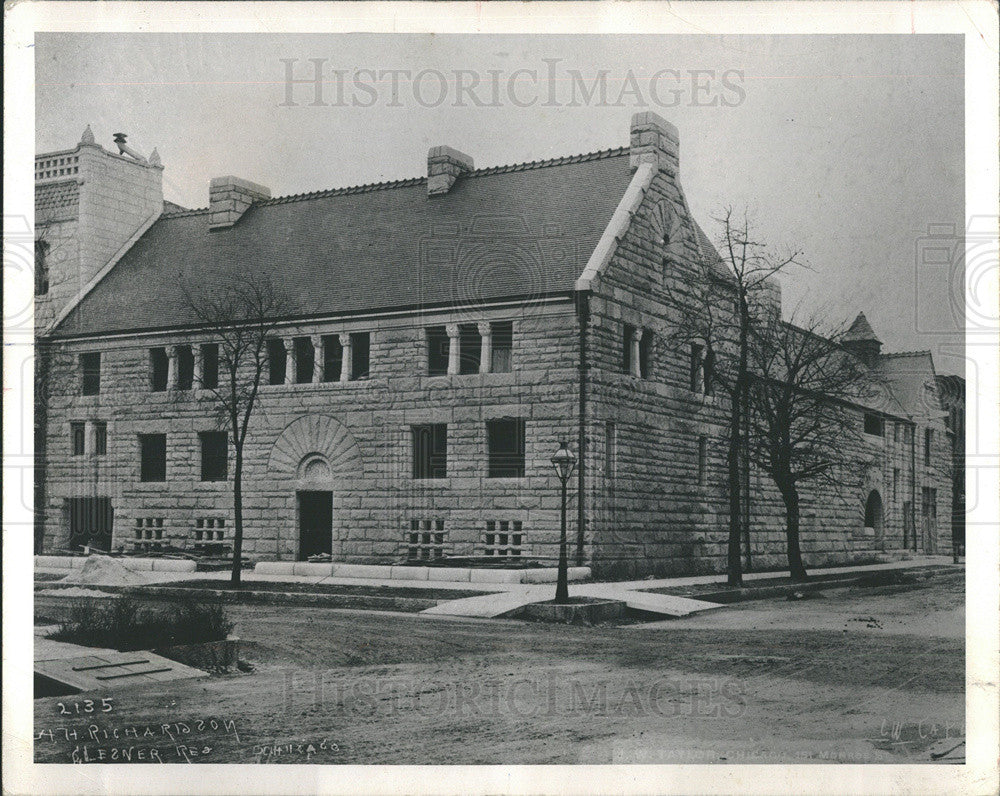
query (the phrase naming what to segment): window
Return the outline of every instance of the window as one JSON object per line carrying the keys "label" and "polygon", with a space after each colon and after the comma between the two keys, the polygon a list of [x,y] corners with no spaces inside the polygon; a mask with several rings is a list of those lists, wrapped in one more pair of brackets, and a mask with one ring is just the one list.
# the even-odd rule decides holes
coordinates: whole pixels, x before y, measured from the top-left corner
{"label": "window", "polygon": [[447,424],[426,424],[411,426],[413,455],[412,478],[419,479],[445,478],[447,474]]}
{"label": "window", "polygon": [[150,389],[154,392],[161,392],[167,390],[168,380],[168,360],[166,349],[162,347],[149,348],[150,372]]}
{"label": "window", "polygon": [[228,436],[226,432],[199,432],[201,448],[201,481],[225,481],[228,476],[227,468],[228,450]]}
{"label": "window", "polygon": [[449,358],[449,340],[445,326],[434,326],[426,328],[428,364],[428,375],[433,376],[447,374]]}
{"label": "window", "polygon": [[896,422],[893,425],[893,443],[899,443],[900,439],[900,423]]}
{"label": "window", "polygon": [[200,517],[195,520],[195,528],[192,532],[194,549],[206,554],[222,554],[228,552],[228,545],[224,542],[225,536],[225,519],[221,517]]}
{"label": "window", "polygon": [[488,464],[488,477],[525,477],[525,423],[523,419],[500,419],[487,422]]}
{"label": "window", "polygon": [[95,421],[93,425],[94,427],[94,451],[95,455],[100,456],[106,455],[107,451],[107,423],[103,421]]}
{"label": "window", "polygon": [[651,354],[653,342],[653,334],[648,330],[644,330],[639,342],[639,376],[642,378],[649,378]]}
{"label": "window", "polygon": [[141,459],[140,466],[140,482],[162,482],[166,480],[166,434],[161,434],[139,434]]}
{"label": "window", "polygon": [[495,520],[486,521],[486,527],[483,539],[484,556],[520,557],[526,545],[521,521]]}
{"label": "window", "polygon": [[293,341],[295,364],[295,379],[296,383],[311,383],[312,379],[315,359],[315,354],[311,339],[307,337],[297,337]]}
{"label": "window", "polygon": [[616,452],[617,440],[616,423],[607,420],[606,425],[605,452],[605,475],[607,479],[612,480],[616,477]]}
{"label": "window", "polygon": [[510,372],[512,367],[512,341],[513,333],[511,321],[491,322],[491,338],[492,344],[490,370],[495,373],[504,372]]}
{"label": "window", "polygon": [[101,355],[98,351],[93,353],[84,353],[79,356],[79,361],[82,378],[81,385],[83,395],[97,395],[100,393],[101,373]]}
{"label": "window", "polygon": [[933,430],[927,427],[924,431],[924,466],[931,466],[933,435]]}
{"label": "window", "polygon": [[884,435],[884,420],[880,415],[868,412],[864,416],[864,432],[869,435],[883,437]]}
{"label": "window", "polygon": [[268,374],[268,383],[272,385],[283,384],[285,383],[287,361],[287,356],[283,341],[276,339],[268,339],[267,344]]}
{"label": "window", "polygon": [[459,373],[465,375],[478,373],[480,369],[482,340],[479,333],[477,324],[460,324],[459,329]]}
{"label": "window", "polygon": [[49,290],[49,273],[48,269],[47,256],[50,246],[46,241],[40,240],[36,240],[34,245],[35,259],[35,287],[34,291],[36,295],[46,295]]}
{"label": "window", "polygon": [[177,360],[177,389],[182,390],[189,390],[193,388],[194,372],[194,356],[192,348],[190,345],[177,346],[176,352]]}
{"label": "window", "polygon": [[444,557],[446,541],[445,523],[443,519],[425,520],[412,519],[410,525],[410,529],[406,536],[405,542],[409,559],[419,559],[440,558]]}
{"label": "window", "polygon": [[367,332],[351,333],[350,337],[352,353],[352,365],[350,378],[353,380],[368,378],[370,370],[370,334]]}
{"label": "window", "polygon": [[164,541],[164,517],[141,517],[136,519],[134,533],[135,537],[134,546],[141,549],[150,550],[162,550]]}
{"label": "window", "polygon": [[708,346],[702,361],[702,372],[703,390],[705,395],[712,395],[714,386],[714,370],[715,356],[714,351],[711,346]]}
{"label": "window", "polygon": [[703,485],[706,481],[707,465],[707,436],[698,436],[698,483]]}
{"label": "window", "polygon": [[689,360],[689,389],[694,392],[704,392],[703,369],[703,357],[704,347],[699,344],[692,343],[690,347]]}
{"label": "window", "polygon": [[70,423],[71,439],[72,455],[77,456],[82,456],[85,452],[85,423],[81,421],[79,422],[75,421]]}
{"label": "window", "polygon": [[202,365],[201,387],[208,389],[218,389],[219,380],[219,346],[215,342],[201,345]]}
{"label": "window", "polygon": [[901,472],[899,468],[893,468],[893,480],[892,495],[894,503],[898,498],[898,491]]}
{"label": "window", "polygon": [[623,338],[623,357],[622,364],[624,373],[631,374],[633,370],[633,344],[636,334],[636,327],[625,323]]}
{"label": "window", "polygon": [[339,335],[329,335],[322,338],[323,352],[323,382],[329,382],[340,381],[342,367],[343,351]]}
{"label": "window", "polygon": [[109,497],[75,497],[64,500],[64,514],[66,523],[69,529],[69,547],[77,551],[85,546],[109,551],[111,547],[111,535],[113,524],[113,507]]}

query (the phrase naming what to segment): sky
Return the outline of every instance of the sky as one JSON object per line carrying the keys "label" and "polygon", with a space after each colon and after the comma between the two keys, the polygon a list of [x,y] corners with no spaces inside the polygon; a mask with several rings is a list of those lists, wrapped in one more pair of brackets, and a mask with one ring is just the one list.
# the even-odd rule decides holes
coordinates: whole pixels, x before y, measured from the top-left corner
{"label": "sky", "polygon": [[[127,132],[130,146],[147,156],[155,146],[163,160],[165,198],[187,207],[207,206],[209,178],[230,174],[264,184],[276,196],[424,175],[428,148],[445,143],[472,156],[478,168],[628,146],[630,115],[650,109],[675,124],[680,134],[680,178],[692,212],[712,238],[720,231],[714,219],[725,206],[749,209],[760,239],[777,250],[798,249],[810,267],[782,277],[785,314],[821,312],[833,322],[848,321],[863,310],[887,351],[931,349],[939,372],[963,372],[961,263],[953,260],[964,230],[964,61],[962,37],[869,35],[801,36],[318,34],[37,34],[36,38],[36,152],[74,148],[88,123],[100,144],[113,150],[112,133]],[[323,80],[318,101],[313,77],[318,68]]]}

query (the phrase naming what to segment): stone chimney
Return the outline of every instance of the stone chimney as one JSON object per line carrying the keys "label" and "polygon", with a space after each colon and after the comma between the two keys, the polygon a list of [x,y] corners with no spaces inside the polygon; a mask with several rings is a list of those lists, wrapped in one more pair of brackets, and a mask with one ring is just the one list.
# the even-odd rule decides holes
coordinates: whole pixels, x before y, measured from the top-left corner
{"label": "stone chimney", "polygon": [[428,196],[445,195],[452,187],[460,175],[474,169],[474,163],[471,157],[461,152],[447,146],[437,146],[428,151],[427,184]]}
{"label": "stone chimney", "polygon": [[255,183],[232,176],[212,178],[210,183],[209,228],[213,230],[232,227],[250,207],[255,202],[271,198],[270,189]]}
{"label": "stone chimney", "polygon": [[646,111],[634,114],[631,121],[630,156],[630,167],[633,172],[643,163],[651,163],[659,170],[664,170],[676,177],[679,171],[679,135],[676,127],[655,113]]}

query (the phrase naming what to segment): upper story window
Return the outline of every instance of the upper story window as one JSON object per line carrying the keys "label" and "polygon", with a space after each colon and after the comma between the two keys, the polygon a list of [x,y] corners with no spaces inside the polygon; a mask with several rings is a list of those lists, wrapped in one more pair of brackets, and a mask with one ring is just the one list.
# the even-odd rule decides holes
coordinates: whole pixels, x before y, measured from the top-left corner
{"label": "upper story window", "polygon": [[447,474],[447,424],[425,424],[411,426],[413,458],[412,478],[417,479],[430,479],[445,478]]}
{"label": "upper story window", "polygon": [[228,456],[228,432],[218,431],[200,432],[199,437],[201,449],[201,481],[225,481],[228,476],[227,466]]}
{"label": "upper story window", "polygon": [[510,372],[512,367],[512,357],[513,325],[511,321],[495,321],[490,324],[491,332],[491,354],[490,371],[495,373],[504,372]]}
{"label": "upper story window", "polygon": [[107,451],[107,423],[103,421],[95,421],[93,425],[94,429],[94,454],[98,456],[106,455]]}
{"label": "upper story window", "polygon": [[636,327],[629,324],[624,324],[623,341],[622,362],[623,372],[627,374],[633,373],[634,369],[633,356],[634,358],[633,345],[633,341],[636,336]]}
{"label": "upper story window", "polygon": [[284,384],[286,379],[287,356],[283,341],[279,339],[268,339],[267,344],[268,378],[268,383],[272,385],[280,384]]}
{"label": "upper story window", "polygon": [[293,339],[293,345],[295,364],[295,383],[312,383],[315,358],[315,354],[311,339],[308,337],[298,337]]}
{"label": "upper story window", "polygon": [[47,257],[50,246],[45,240],[36,240],[34,245],[35,259],[35,295],[46,295],[49,290],[49,273]]}
{"label": "upper story window", "polygon": [[192,389],[194,380],[194,354],[191,345],[181,345],[176,348],[177,367],[176,384],[178,390],[188,390]]}
{"label": "upper story window", "polygon": [[217,389],[219,384],[219,345],[216,343],[207,343],[201,345],[202,368],[201,379],[201,387],[208,389]]}
{"label": "upper story window", "polygon": [[652,335],[650,331],[625,323],[623,335],[623,349],[622,356],[623,372],[642,378],[648,378],[650,370],[652,345]]}
{"label": "upper story window", "polygon": [[140,482],[162,482],[166,480],[166,434],[139,434],[140,448]]}
{"label": "upper story window", "polygon": [[149,348],[150,374],[150,389],[154,392],[167,391],[168,381],[169,362],[165,347],[160,347]]}
{"label": "upper story window", "polygon": [[351,350],[352,354],[351,361],[352,364],[350,378],[353,380],[368,378],[370,373],[370,333],[366,332],[350,333]]}
{"label": "upper story window", "polygon": [[322,337],[323,355],[323,382],[334,382],[340,380],[342,371],[343,349],[339,335],[330,335]]}
{"label": "upper story window", "polygon": [[96,395],[100,394],[101,381],[101,354],[98,352],[79,354],[79,362],[81,374],[81,391],[83,395]]}
{"label": "upper story window", "polygon": [[459,329],[459,373],[465,375],[479,373],[481,360],[482,343],[477,324],[460,324]]}
{"label": "upper story window", "polygon": [[869,435],[883,437],[884,435],[884,418],[876,413],[866,412],[864,416],[864,432]]}
{"label": "upper story window", "polygon": [[703,345],[695,343],[691,343],[689,353],[689,389],[694,392],[705,393],[704,371],[705,349]]}
{"label": "upper story window", "polygon": [[449,362],[450,342],[445,326],[439,325],[426,328],[428,375],[433,376],[447,374]]}
{"label": "upper story window", "polygon": [[525,477],[525,421],[520,418],[507,418],[487,421],[488,477]]}
{"label": "upper story window", "polygon": [[71,451],[73,456],[82,456],[85,452],[85,423],[82,421],[74,421],[70,423],[71,441]]}
{"label": "upper story window", "polygon": [[924,466],[931,466],[932,457],[933,435],[933,429],[927,427],[924,431]]}

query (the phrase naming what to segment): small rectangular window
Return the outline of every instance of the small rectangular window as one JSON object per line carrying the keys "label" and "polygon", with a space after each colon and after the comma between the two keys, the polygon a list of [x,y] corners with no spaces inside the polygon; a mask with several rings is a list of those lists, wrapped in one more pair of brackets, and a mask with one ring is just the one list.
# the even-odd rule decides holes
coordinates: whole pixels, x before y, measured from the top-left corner
{"label": "small rectangular window", "polygon": [[370,373],[370,335],[367,331],[358,333],[351,333],[350,337],[352,353],[352,358],[351,379],[355,380],[368,378]]}
{"label": "small rectangular window", "polygon": [[72,455],[77,456],[82,456],[85,452],[85,423],[81,421],[79,422],[75,421],[70,423]]}
{"label": "small rectangular window", "polygon": [[194,355],[191,345],[182,345],[177,347],[177,389],[182,390],[189,390],[193,388],[194,372]]}
{"label": "small rectangular window", "polygon": [[449,339],[445,326],[433,326],[426,329],[428,368],[427,373],[431,376],[444,375],[448,373],[449,351]]}
{"label": "small rectangular window", "polygon": [[209,343],[201,345],[202,367],[201,386],[206,389],[218,389],[219,380],[219,347],[217,343]]}
{"label": "small rectangular window", "polygon": [[896,422],[893,425],[893,443],[899,443],[900,439],[900,423]]}
{"label": "small rectangular window", "polygon": [[651,355],[653,343],[653,334],[648,330],[644,330],[639,343],[639,375],[643,378],[649,378],[650,372]]}
{"label": "small rectangular window", "polygon": [[520,557],[527,550],[526,535],[524,534],[522,521],[516,520],[490,520],[485,522],[485,531],[482,538],[483,554],[492,557]]}
{"label": "small rectangular window", "polygon": [[525,420],[518,418],[487,421],[488,465],[488,477],[525,477]]}
{"label": "small rectangular window", "polygon": [[323,378],[324,382],[332,382],[339,381],[341,376],[343,355],[343,349],[339,335],[330,335],[322,337],[323,353]]}
{"label": "small rectangular window", "polygon": [[81,375],[81,389],[83,395],[96,395],[100,394],[101,381],[101,354],[98,352],[80,354],[79,360]]}
{"label": "small rectangular window", "polygon": [[416,479],[423,479],[444,478],[447,474],[447,424],[425,424],[411,426],[413,456],[412,477]]}
{"label": "small rectangular window", "polygon": [[703,485],[706,481],[707,469],[707,436],[698,436],[698,483]]}
{"label": "small rectangular window", "polygon": [[624,373],[631,374],[633,369],[633,342],[635,338],[636,328],[629,324],[625,324],[623,336],[623,355],[622,364]]}
{"label": "small rectangular window", "polygon": [[103,421],[94,421],[94,439],[95,455],[100,456],[106,455],[107,451],[107,423]]}
{"label": "small rectangular window", "polygon": [[607,479],[613,480],[616,476],[616,469],[617,439],[616,424],[612,421],[606,421],[606,427],[605,450],[605,474]]}
{"label": "small rectangular window", "polygon": [[491,322],[491,357],[490,370],[495,373],[510,372],[512,368],[512,343],[513,333],[511,321]]}
{"label": "small rectangular window", "polygon": [[884,434],[884,419],[880,415],[868,412],[864,416],[864,432],[869,435],[882,437]]}
{"label": "small rectangular window", "polygon": [[931,466],[932,455],[933,435],[933,430],[927,427],[924,431],[924,466]]}
{"label": "small rectangular window", "polygon": [[168,376],[168,360],[166,349],[162,347],[149,348],[150,376],[150,390],[154,392],[162,392],[167,390]]}
{"label": "small rectangular window", "polygon": [[893,482],[892,493],[894,503],[898,498],[898,492],[901,472],[899,468],[893,468]]}
{"label": "small rectangular window", "polygon": [[703,381],[703,354],[704,350],[703,345],[692,343],[690,347],[689,360],[689,389],[694,392],[703,392],[704,388]]}
{"label": "small rectangular window", "polygon": [[140,465],[140,482],[162,482],[166,480],[166,434],[161,434],[139,434],[141,460]]}
{"label": "small rectangular window", "polygon": [[228,436],[226,432],[213,431],[199,433],[201,448],[201,481],[226,481],[228,474],[227,468],[228,454]]}
{"label": "small rectangular window", "polygon": [[315,357],[312,341],[309,337],[298,337],[293,340],[295,364],[295,379],[296,383],[311,383],[312,381]]}
{"label": "small rectangular window", "polygon": [[477,324],[460,324],[459,329],[459,373],[465,375],[478,373],[480,369],[482,339],[479,333]]}
{"label": "small rectangular window", "polygon": [[287,356],[283,341],[278,339],[268,339],[267,344],[268,374],[268,383],[272,385],[284,384],[286,376]]}

